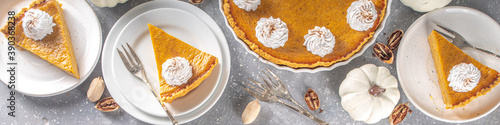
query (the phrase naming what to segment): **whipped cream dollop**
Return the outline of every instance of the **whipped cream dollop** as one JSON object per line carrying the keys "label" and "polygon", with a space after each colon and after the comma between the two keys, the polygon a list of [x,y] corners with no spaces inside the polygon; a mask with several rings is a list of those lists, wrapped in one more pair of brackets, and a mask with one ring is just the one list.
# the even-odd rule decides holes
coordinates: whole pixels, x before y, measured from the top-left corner
{"label": "whipped cream dollop", "polygon": [[365,31],[370,28],[374,27],[374,23],[377,18],[377,12],[374,5],[372,1],[366,0],[361,0],[357,1],[354,1],[351,5],[347,10],[347,16],[346,14],[347,21],[352,29],[359,31]]}
{"label": "whipped cream dollop", "polygon": [[288,29],[286,23],[284,22],[279,18],[274,19],[272,16],[269,18],[261,18],[257,23],[257,25],[255,29],[256,31],[256,38],[257,36],[259,42],[261,42],[264,46],[273,48],[273,49],[284,46],[284,45],[288,39]]}
{"label": "whipped cream dollop", "polygon": [[261,0],[234,0],[233,2],[240,8],[246,10],[247,12],[251,10],[254,11],[257,9],[260,4]]}
{"label": "whipped cream dollop", "polygon": [[311,30],[308,30],[308,35],[307,33],[304,37],[305,41],[303,45],[307,47],[307,50],[311,52],[313,54],[323,57],[327,54],[328,54],[332,52],[335,45],[335,36],[333,35],[332,34],[330,30],[324,27],[321,27],[315,26],[315,28]]}
{"label": "whipped cream dollop", "polygon": [[175,57],[165,61],[162,65],[162,76],[169,85],[172,85],[179,86],[188,82],[192,75],[192,66],[190,66],[190,63],[185,58],[179,57]]}
{"label": "whipped cream dollop", "polygon": [[470,91],[476,87],[481,77],[481,73],[477,67],[476,67],[472,64],[460,63],[462,64],[455,65],[450,71],[450,73],[447,79],[450,83],[449,82],[449,86],[453,88],[454,91],[459,92],[466,92]]}
{"label": "whipped cream dollop", "polygon": [[53,23],[53,18],[47,13],[43,11],[36,9],[29,9],[25,14],[24,18],[21,20],[23,21],[22,26],[24,30],[24,34],[29,38],[36,40],[42,40],[47,34],[51,34],[53,31],[52,27],[56,25],[57,24]]}

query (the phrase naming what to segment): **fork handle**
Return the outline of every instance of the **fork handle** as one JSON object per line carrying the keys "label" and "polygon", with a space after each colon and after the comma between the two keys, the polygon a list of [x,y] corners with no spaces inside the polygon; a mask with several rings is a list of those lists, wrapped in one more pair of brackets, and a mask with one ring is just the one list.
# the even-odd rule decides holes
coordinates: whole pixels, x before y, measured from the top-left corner
{"label": "fork handle", "polygon": [[500,56],[494,53],[487,50],[486,50],[472,46],[471,48],[475,49],[488,54],[494,56],[498,58],[500,58]]}
{"label": "fork handle", "polygon": [[298,108],[300,108],[305,112],[310,115],[313,115],[311,113],[306,110],[308,109],[306,109],[299,104],[299,103],[290,96],[289,95],[289,100],[290,100],[294,103],[296,103],[294,104],[300,107]]}
{"label": "fork handle", "polygon": [[[172,122],[173,125],[178,125],[178,123],[174,117],[173,116],[173,115],[167,107],[162,103],[157,95],[154,91],[150,89],[152,93],[153,93],[157,100],[161,105],[163,109],[167,114],[169,118]],[[149,87],[149,83],[148,81],[148,85]]]}
{"label": "fork handle", "polygon": [[167,114],[170,119],[171,120],[173,125],[178,125],[178,123],[174,118],[172,114],[166,106],[159,100],[157,100],[161,103],[162,107]]}
{"label": "fork handle", "polygon": [[328,123],[316,117],[309,113],[307,113],[304,111],[300,110],[300,109],[295,107],[280,100],[277,102],[279,102],[284,105],[296,111],[309,118],[316,122],[319,125],[328,125]]}
{"label": "fork handle", "polygon": [[154,91],[153,90],[148,80],[144,71],[142,73],[142,78],[141,78],[146,84],[150,90],[154,95],[156,99],[161,105],[163,109],[167,114],[169,118],[172,122],[173,125],[178,125],[178,123],[175,118],[174,118],[172,113],[170,111],[164,104],[160,99],[157,93]]}

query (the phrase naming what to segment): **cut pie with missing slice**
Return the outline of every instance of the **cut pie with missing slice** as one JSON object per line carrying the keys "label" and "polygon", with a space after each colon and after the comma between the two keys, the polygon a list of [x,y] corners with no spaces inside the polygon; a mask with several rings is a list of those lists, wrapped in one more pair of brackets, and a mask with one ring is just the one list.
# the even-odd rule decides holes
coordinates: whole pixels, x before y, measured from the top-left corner
{"label": "cut pie with missing slice", "polygon": [[[213,56],[198,49],[170,35],[161,29],[150,24],[148,24],[149,30],[151,36],[153,48],[155,56],[157,67],[160,85],[160,97],[162,102],[171,103],[175,99],[184,96],[189,92],[199,86],[201,82],[209,76],[214,68],[218,63],[217,57]],[[174,85],[167,83],[165,79],[162,76],[162,64],[168,60],[176,57],[181,57],[187,60],[192,67],[192,75],[186,83],[179,86]]]}
{"label": "cut pie with missing slice", "polygon": [[[384,19],[387,7],[390,3],[386,0],[316,0],[312,1],[296,0],[222,0],[222,8],[228,23],[231,27],[238,38],[242,40],[249,48],[261,57],[277,65],[284,65],[293,68],[306,68],[329,67],[337,63],[345,61],[352,57],[357,53],[361,52],[364,47],[369,41]],[[257,28],[259,22],[264,18],[271,18],[269,17],[278,18],[287,26],[288,31],[286,43],[281,47],[276,48],[268,47],[259,40]],[[335,41],[333,51],[323,56],[319,56],[312,53],[304,44],[306,40],[304,37],[310,30],[315,28],[315,26],[328,28],[334,37]],[[363,17],[356,18],[356,20],[364,20],[365,17],[369,17],[370,21],[361,21],[364,22],[372,22],[373,24],[370,28],[365,31],[358,31],[351,28],[347,18],[349,14],[349,8],[354,5],[362,5],[359,10],[366,9],[370,11],[359,11],[359,15],[363,15]],[[240,3],[244,7],[249,7],[256,6],[255,10],[247,10],[240,8]],[[374,6],[369,6],[365,4],[354,3],[354,2],[371,2]],[[367,16],[371,12],[376,12],[376,17]],[[276,25],[272,27],[267,29],[276,29]],[[259,4],[251,5],[256,2]]]}
{"label": "cut pie with missing slice", "polygon": [[[446,104],[446,109],[453,109],[458,107],[462,107],[469,103],[473,100],[480,96],[484,95],[488,92],[494,87],[500,83],[500,74],[496,71],[482,64],[471,57],[465,53],[460,49],[447,40],[436,31],[432,31],[428,39],[435,67],[438,75],[438,79],[443,99],[444,104]],[[479,70],[481,76],[478,83],[476,87],[469,91],[465,92],[460,92],[454,91],[452,87],[449,86],[450,83],[447,79],[453,67],[461,63],[472,64]]]}
{"label": "cut pie with missing slice", "polygon": [[[7,37],[15,37],[15,47],[21,50],[26,50],[60,69],[65,72],[76,78],[80,77],[70,35],[66,23],[63,13],[62,4],[55,0],[36,0],[30,4],[29,8],[24,8],[14,16],[15,18],[15,25],[14,35],[10,35],[9,27],[13,25],[6,24],[0,31]],[[52,28],[52,33],[48,34],[40,40],[37,40],[27,37],[22,25],[23,23],[23,18],[26,18],[24,14],[31,9],[37,9],[49,14],[55,24]]]}

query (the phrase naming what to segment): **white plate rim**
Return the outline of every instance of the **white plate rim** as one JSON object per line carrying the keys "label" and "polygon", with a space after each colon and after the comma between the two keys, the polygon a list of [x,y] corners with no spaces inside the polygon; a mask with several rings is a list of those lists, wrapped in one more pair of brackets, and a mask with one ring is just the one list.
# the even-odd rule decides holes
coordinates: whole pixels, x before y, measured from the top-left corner
{"label": "white plate rim", "polygon": [[[222,72],[223,72],[221,76],[222,78],[215,91],[207,102],[198,109],[189,113],[197,113],[197,115],[191,116],[179,116],[188,120],[184,121],[179,121],[179,123],[185,123],[195,119],[199,117],[208,111],[219,99],[224,91],[228,81],[230,72],[230,55],[228,46],[224,35],[222,31],[215,21],[207,14],[202,10],[196,7],[184,2],[178,1],[150,1],[137,6],[125,13],[114,25],[105,41],[111,40],[109,36],[113,35],[113,31],[120,29],[117,25],[124,25],[134,17],[142,13],[151,9],[162,8],[175,8],[187,11],[194,15],[199,17],[212,31],[218,40],[221,47],[223,58],[220,63],[223,63]],[[139,115],[134,113],[140,111],[127,102],[123,102],[124,98],[122,95],[112,93],[118,93],[117,90],[113,90],[107,89],[114,98],[122,98],[122,103],[129,106],[121,106],[123,110],[127,112],[134,117],[142,121],[147,122],[153,124],[171,124],[169,118],[157,117],[146,114]],[[103,70],[103,76],[106,76],[104,69],[108,66],[104,59],[102,64]],[[106,58],[106,54],[107,52],[103,50],[103,56],[100,58]],[[107,44],[103,47],[105,48]]]}
{"label": "white plate rim", "polygon": [[[396,61],[397,62],[398,62],[396,66],[398,77],[401,87],[405,93],[406,96],[415,107],[421,111],[426,115],[437,120],[445,122],[454,123],[464,123],[474,121],[486,116],[492,112],[499,106],[500,106],[500,102],[492,108],[490,109],[486,112],[482,114],[472,118],[463,120],[453,120],[441,118],[425,110],[410,96],[407,95],[409,87],[408,89],[402,80],[402,77],[400,69],[401,62],[404,55],[400,54],[398,54]],[[409,33],[407,32],[412,32],[411,30],[418,24],[425,21],[427,17],[427,16],[451,9],[452,10],[464,10],[479,14],[481,14],[491,21],[496,22],[495,20],[494,20],[486,14],[478,10],[472,8],[460,6],[448,6],[446,7],[434,10],[423,15],[413,22],[407,30],[402,40],[402,45],[403,44],[407,43],[403,41],[408,41],[404,39]],[[401,53],[402,49],[398,49],[398,53]]]}
{"label": "white plate rim", "polygon": [[223,18],[225,22],[226,27],[230,30],[235,40],[243,46],[247,52],[256,57],[262,62],[266,64],[268,64],[278,69],[283,70],[291,71],[296,73],[300,73],[304,72],[309,73],[314,73],[322,71],[329,71],[334,69],[334,68],[346,65],[351,61],[356,58],[362,55],[370,46],[374,44],[378,36],[383,30],[390,14],[392,0],[387,0],[387,4],[386,13],[382,22],[377,29],[370,40],[363,46],[361,50],[348,59],[340,62],[335,63],[328,67],[305,68],[297,68],[299,69],[289,67],[287,66],[278,65],[265,59],[260,57],[260,55],[259,55],[250,49],[248,45],[243,41],[235,34],[234,30],[230,25],[224,13],[222,2],[224,0],[220,0],[219,5],[219,9],[223,16]]}
{"label": "white plate rim", "polygon": [[[102,45],[103,47],[102,36],[102,29],[99,21],[95,13],[88,3],[83,1],[76,1],[78,2],[82,2],[83,6],[79,6],[84,9],[82,10],[90,11],[91,19],[88,19],[92,24],[89,25],[93,25],[99,29],[96,29],[98,34],[97,36],[99,40],[95,42],[98,44],[98,52],[97,52],[92,65],[87,73],[82,77],[83,72],[82,74],[80,71],[80,79],[75,83],[73,85],[59,91],[39,93],[34,93],[20,90],[16,88],[15,91],[24,94],[22,95],[26,95],[34,97],[48,97],[58,95],[72,90],[77,87],[85,81],[92,73],[97,65],[98,62],[101,55]],[[6,81],[8,81],[3,79],[5,77],[0,77],[0,81],[8,85]],[[65,7],[65,3],[69,2],[67,1],[60,1],[62,4],[63,9]],[[4,76],[4,72],[1,72],[0,75]],[[79,30],[83,30],[85,29],[81,29]],[[18,1],[17,1],[15,2],[20,2]],[[27,6],[28,5],[24,6],[27,7]],[[17,57],[15,58],[20,58],[18,57]]]}

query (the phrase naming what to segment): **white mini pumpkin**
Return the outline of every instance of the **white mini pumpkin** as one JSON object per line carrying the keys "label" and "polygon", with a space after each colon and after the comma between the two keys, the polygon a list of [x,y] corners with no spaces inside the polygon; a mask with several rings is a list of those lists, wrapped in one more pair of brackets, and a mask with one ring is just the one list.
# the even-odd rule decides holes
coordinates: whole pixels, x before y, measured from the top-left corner
{"label": "white mini pumpkin", "polygon": [[395,77],[391,75],[388,69],[384,67],[378,67],[373,64],[367,64],[359,68],[354,69],[349,72],[344,80],[341,84],[339,88],[339,94],[341,98],[341,103],[344,110],[348,112],[351,117],[356,120],[371,124],[379,121],[384,118],[388,117],[398,102],[400,98],[400,93],[398,87],[398,83]]}
{"label": "white mini pumpkin", "polygon": [[414,10],[418,12],[427,12],[435,9],[444,7],[445,6],[451,2],[451,0],[400,0],[403,4],[407,6],[412,8]]}
{"label": "white mini pumpkin", "polygon": [[128,0],[91,0],[91,2],[95,5],[99,7],[114,7],[119,3],[124,3]]}

